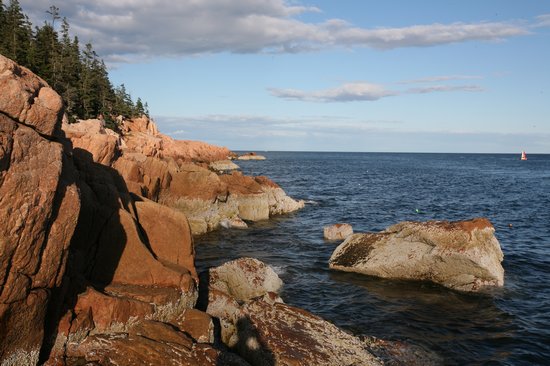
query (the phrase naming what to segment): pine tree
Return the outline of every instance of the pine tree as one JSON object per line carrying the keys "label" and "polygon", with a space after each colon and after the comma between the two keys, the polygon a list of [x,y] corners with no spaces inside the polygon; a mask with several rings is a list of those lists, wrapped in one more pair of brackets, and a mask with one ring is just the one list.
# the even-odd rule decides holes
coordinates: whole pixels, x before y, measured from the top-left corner
{"label": "pine tree", "polygon": [[6,57],[10,58],[19,63],[24,65],[28,63],[28,52],[32,39],[32,32],[30,23],[27,16],[23,13],[18,0],[11,0],[8,6],[3,10],[2,35],[2,52]]}
{"label": "pine tree", "polygon": [[50,28],[51,26],[50,45],[50,49],[52,54],[51,63],[52,74],[51,81],[52,85],[56,90],[60,88],[60,69],[61,47],[60,43],[58,39],[58,35],[55,29],[55,22],[60,19],[59,12],[59,8],[52,5],[46,13],[51,15],[51,23],[49,23]]}
{"label": "pine tree", "polygon": [[105,63],[97,54],[89,42],[81,52],[78,37],[71,40],[68,19],[63,19],[60,26],[60,34],[56,30],[56,22],[61,19],[59,8],[52,6],[46,12],[51,18],[40,27],[36,27],[33,33],[31,24],[22,10],[18,0],[10,0],[8,5],[0,0],[0,53],[29,68],[44,79],[62,96],[69,119],[73,121],[78,118],[96,118],[101,115],[116,129],[113,118],[119,115],[130,117],[137,115],[149,114],[148,105],[138,98],[135,106],[130,95],[123,84],[117,88],[112,87]]}
{"label": "pine tree", "polygon": [[120,115],[124,117],[130,117],[134,115],[135,106],[134,105],[132,99],[130,95],[126,90],[125,84],[121,84],[119,87],[115,88],[115,106],[114,110],[115,114]]}
{"label": "pine tree", "polygon": [[99,104],[96,92],[96,82],[93,71],[94,65],[97,61],[97,56],[91,44],[87,43],[84,50],[82,52],[82,66],[83,66],[81,78],[81,94],[84,118],[96,118],[98,114],[96,114],[99,109]]}
{"label": "pine tree", "polygon": [[3,0],[0,0],[0,54],[5,54],[4,46],[6,35],[6,18],[5,7],[2,1]]}
{"label": "pine tree", "polygon": [[149,113],[149,109],[148,104],[146,101],[144,107],[145,111],[145,115],[148,117],[150,116]]}
{"label": "pine tree", "polygon": [[82,115],[80,77],[82,70],[78,38],[75,37],[71,42],[69,31],[69,25],[65,17],[61,26],[61,38],[60,45],[61,47],[59,65],[60,81],[59,92],[62,94],[65,105],[65,110],[71,121]]}
{"label": "pine tree", "polygon": [[140,97],[138,97],[138,98],[135,105],[135,114],[139,116],[145,115],[145,108],[142,101]]}
{"label": "pine tree", "polygon": [[57,33],[51,25],[45,22],[43,26],[35,29],[34,44],[34,48],[31,63],[31,69],[43,78],[57,91],[59,87],[58,80],[58,72],[57,68],[58,50],[60,47],[57,40]]}

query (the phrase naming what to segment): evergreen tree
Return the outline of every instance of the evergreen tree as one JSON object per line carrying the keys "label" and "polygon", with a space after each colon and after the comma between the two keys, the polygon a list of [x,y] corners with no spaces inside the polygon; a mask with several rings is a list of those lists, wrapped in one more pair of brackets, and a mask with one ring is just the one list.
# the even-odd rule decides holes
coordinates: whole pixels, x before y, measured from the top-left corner
{"label": "evergreen tree", "polygon": [[130,95],[123,84],[116,88],[112,86],[105,63],[97,54],[89,42],[81,52],[77,36],[71,40],[68,21],[63,19],[60,26],[60,34],[56,30],[56,22],[61,19],[59,8],[52,6],[46,12],[51,17],[40,27],[36,27],[33,33],[31,24],[22,10],[18,0],[11,0],[6,4],[0,0],[0,53],[24,66],[28,67],[45,80],[62,96],[69,119],[73,121],[78,118],[96,118],[102,115],[109,126],[115,129],[117,128],[113,118],[119,115],[126,117],[131,117],[135,115],[149,114],[148,105],[138,98],[135,106]]}
{"label": "evergreen tree", "polygon": [[33,54],[30,66],[32,70],[46,80],[55,90],[59,90],[58,75],[58,52],[60,47],[57,38],[57,33],[51,25],[45,22],[43,26],[35,30]]}
{"label": "evergreen tree", "polygon": [[96,118],[99,110],[99,104],[97,92],[97,80],[95,79],[93,71],[97,62],[97,56],[91,44],[87,43],[82,53],[82,64],[83,66],[81,78],[81,96],[84,118]]}
{"label": "evergreen tree", "polygon": [[65,17],[61,26],[61,39],[60,44],[61,48],[59,64],[60,84],[59,91],[62,95],[64,100],[66,113],[71,121],[82,115],[81,94],[80,76],[82,72],[82,66],[80,58],[80,54],[78,38],[76,37],[71,41],[69,30],[69,25]]}
{"label": "evergreen tree", "polygon": [[29,60],[28,56],[28,52],[32,39],[32,32],[30,23],[27,16],[23,13],[18,0],[11,0],[9,4],[5,8],[2,13],[3,21],[0,25],[1,27],[1,33],[3,41],[1,50],[4,55],[23,65],[27,64]]}
{"label": "evergreen tree", "polygon": [[148,117],[150,116],[149,113],[149,109],[148,104],[146,101],[144,107],[145,111],[145,115]]}
{"label": "evergreen tree", "polygon": [[130,94],[126,90],[125,84],[121,84],[119,87],[115,88],[115,101],[114,112],[119,115],[126,117],[130,117],[136,113],[134,113],[135,107],[132,100]]}
{"label": "evergreen tree", "polygon": [[4,54],[5,53],[4,46],[6,35],[6,20],[5,7],[2,1],[3,0],[0,0],[0,54]]}
{"label": "evergreen tree", "polygon": [[98,113],[104,116],[105,120],[109,120],[111,115],[115,114],[116,112],[114,109],[115,99],[116,99],[113,87],[109,79],[108,75],[107,68],[103,60],[99,60],[95,67],[93,71],[94,76],[97,81],[97,90],[99,102],[99,108]]}
{"label": "evergreen tree", "polygon": [[138,98],[135,105],[135,114],[139,116],[145,115],[145,108],[141,99],[141,98],[138,97]]}
{"label": "evergreen tree", "polygon": [[55,29],[55,24],[56,20],[62,19],[61,18],[59,14],[59,8],[53,5],[52,5],[46,13],[49,14],[52,18],[51,26]]}

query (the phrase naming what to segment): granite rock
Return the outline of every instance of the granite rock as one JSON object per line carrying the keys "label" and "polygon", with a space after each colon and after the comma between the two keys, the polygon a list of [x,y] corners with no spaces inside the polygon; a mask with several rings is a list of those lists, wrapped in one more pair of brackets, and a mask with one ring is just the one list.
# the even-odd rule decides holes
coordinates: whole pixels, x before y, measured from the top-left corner
{"label": "granite rock", "polygon": [[486,218],[477,218],[471,220],[450,222],[446,221],[404,222],[394,225],[379,233],[354,234],[337,247],[330,258],[329,264],[332,269],[359,273],[387,278],[419,280],[431,281],[456,290],[465,291],[478,291],[485,288],[504,286],[504,270],[502,266],[503,254],[498,241],[494,234],[494,227]]}

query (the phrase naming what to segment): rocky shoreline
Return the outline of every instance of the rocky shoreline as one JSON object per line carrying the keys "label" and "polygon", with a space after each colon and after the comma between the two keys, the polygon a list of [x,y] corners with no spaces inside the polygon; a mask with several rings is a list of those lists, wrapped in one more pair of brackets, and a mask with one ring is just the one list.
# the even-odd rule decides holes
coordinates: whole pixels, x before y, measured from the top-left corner
{"label": "rocky shoreline", "polygon": [[[194,236],[221,227],[246,228],[246,221],[253,222],[302,209],[304,202],[291,198],[275,183],[266,177],[248,177],[226,162],[233,155],[228,149],[194,141],[178,141],[160,133],[153,121],[145,117],[120,121],[120,131],[107,130],[99,119],[71,124],[64,122],[62,99],[40,77],[0,55],[0,248],[0,365],[141,365],[429,365],[442,363],[436,355],[407,344],[351,335],[309,312],[285,304],[279,296],[282,281],[268,265],[252,258],[240,258],[199,274],[195,267]],[[466,227],[466,235],[476,235],[487,226]],[[332,264],[341,263],[343,258],[358,258],[357,254],[338,255]],[[433,237],[422,237],[425,242],[434,242]],[[359,252],[374,252],[370,247]]]}
{"label": "rocky shoreline", "polygon": [[228,159],[233,155],[228,149],[196,141],[185,141],[175,140],[158,132],[156,125],[147,116],[130,120],[122,120],[120,134],[105,128],[100,120],[88,120],[73,124],[63,123],[62,130],[69,139],[75,152],[85,151],[90,154],[93,162],[108,166],[117,171],[123,179],[129,192],[179,210],[187,216],[194,236],[219,228],[222,223],[265,220],[274,215],[289,213],[303,208],[305,202],[292,199],[275,183],[266,177],[248,177],[237,171],[238,166]]}
{"label": "rocky shoreline", "polygon": [[[208,164],[229,157],[229,150],[198,142],[174,140],[159,133],[153,122],[146,118],[123,121],[120,133],[105,129],[99,121],[93,120],[72,124],[63,123],[62,99],[41,79],[28,70],[0,56],[0,204],[2,254],[0,262],[0,365],[144,364],[247,365],[246,358],[257,365],[255,356],[242,356],[235,348],[257,350],[255,345],[246,345],[247,338],[238,338],[232,350],[223,342],[218,319],[196,308],[199,292],[199,278],[194,266],[193,235],[217,228],[223,220],[261,220],[303,207],[303,202],[293,200],[277,185],[265,177],[248,177],[236,172],[221,175],[209,169]],[[227,298],[229,312],[233,303],[229,294]],[[238,280],[230,287],[241,288]],[[259,298],[274,296],[262,292]]]}

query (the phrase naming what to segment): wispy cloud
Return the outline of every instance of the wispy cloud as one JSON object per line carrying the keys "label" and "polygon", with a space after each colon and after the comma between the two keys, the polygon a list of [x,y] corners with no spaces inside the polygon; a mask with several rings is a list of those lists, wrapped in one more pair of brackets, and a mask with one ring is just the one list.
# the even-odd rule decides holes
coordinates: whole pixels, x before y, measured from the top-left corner
{"label": "wispy cloud", "polygon": [[162,131],[179,139],[201,140],[239,150],[312,150],[345,151],[460,152],[512,152],[519,151],[528,145],[531,152],[547,152],[550,148],[550,133],[510,133],[467,130],[457,130],[456,127],[437,131],[419,130],[406,121],[392,120],[369,120],[340,116],[322,116],[276,117],[261,115],[233,115],[217,114],[191,116],[157,117],[156,121]]}
{"label": "wispy cloud", "polygon": [[313,91],[307,91],[295,89],[289,89],[269,88],[268,90],[272,96],[292,101],[315,102],[322,102],[326,103],[333,102],[347,102],[370,101],[376,101],[384,97],[395,96],[406,94],[423,94],[441,92],[481,92],[486,89],[478,85],[432,85],[423,87],[411,88],[404,90],[392,90],[386,89],[383,85],[360,82],[354,83],[347,83],[335,88]]}
{"label": "wispy cloud", "polygon": [[412,88],[405,91],[405,93],[412,94],[424,94],[438,92],[454,92],[458,91],[471,92],[481,92],[486,90],[480,86],[476,85],[434,85],[432,86],[422,87],[416,88]]}
{"label": "wispy cloud", "polygon": [[439,24],[417,25],[406,27],[369,29],[353,27],[347,23],[341,23],[340,26],[334,28],[336,41],[344,44],[362,46],[380,49],[390,49],[404,47],[424,47],[470,41],[497,41],[516,36],[529,34],[528,30],[523,26],[511,23],[499,22],[464,23],[459,22],[448,24]]}
{"label": "wispy cloud", "polygon": [[[239,127],[257,129],[257,128],[298,126],[307,128],[324,126],[328,127],[335,126],[340,129],[343,126],[352,127],[356,127],[368,125],[387,126],[402,124],[402,121],[394,120],[370,119],[356,119],[351,117],[332,115],[318,115],[283,117],[276,117],[265,115],[241,114],[208,114],[206,115],[182,116],[158,116],[154,118],[159,121],[171,131],[170,134],[182,134],[193,130],[193,127],[200,128],[205,126],[231,129]],[[190,126],[189,130],[180,128]],[[173,130],[176,126],[180,129]]]}
{"label": "wispy cloud", "polygon": [[[304,137],[316,132],[321,132],[335,135],[341,133],[353,134],[359,132],[369,132],[383,130],[393,130],[403,125],[403,121],[393,120],[361,119],[339,116],[332,116],[328,115],[322,116],[274,117],[265,115],[211,114],[209,115],[181,116],[157,116],[155,119],[162,131],[178,139],[197,139],[225,145],[228,140],[263,138],[275,138],[284,136],[291,137]],[[212,141],[212,131],[216,131],[219,141]]]}
{"label": "wispy cloud", "polygon": [[[100,55],[113,62],[127,61],[162,56],[181,56],[223,52],[242,53],[278,53],[306,52],[319,49],[339,47],[349,48],[364,47],[386,50],[402,47],[425,47],[471,41],[497,41],[529,34],[530,24],[525,22],[490,22],[412,25],[407,27],[361,28],[341,19],[329,19],[320,23],[313,23],[300,20],[299,14],[322,11],[316,7],[296,6],[284,0],[238,0],[226,1],[212,0],[190,1],[152,0],[99,0],[95,1],[79,0],[59,0],[55,3],[61,10],[61,14],[69,19],[73,29],[79,36],[82,42],[92,41]],[[41,24],[45,16],[44,12],[51,4],[51,0],[19,0],[35,24]],[[533,24],[540,26],[548,26],[548,15],[540,15]]]}
{"label": "wispy cloud", "polygon": [[534,28],[545,27],[550,27],[550,14],[542,14],[544,15],[540,15],[535,18],[535,23],[530,26]]}
{"label": "wispy cloud", "polygon": [[396,95],[396,93],[385,89],[383,86],[369,83],[347,83],[335,88],[310,92],[293,89],[284,89],[272,88],[268,89],[273,96],[289,100],[295,100],[313,102],[339,102],[362,101],[374,101],[389,96]]}
{"label": "wispy cloud", "polygon": [[443,75],[441,76],[434,76],[409,80],[404,80],[397,83],[402,84],[409,84],[428,83],[457,80],[466,80],[483,79],[483,76],[475,75]]}

